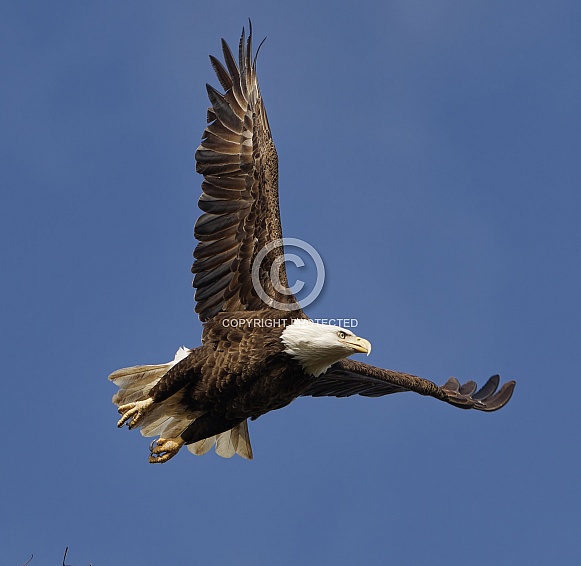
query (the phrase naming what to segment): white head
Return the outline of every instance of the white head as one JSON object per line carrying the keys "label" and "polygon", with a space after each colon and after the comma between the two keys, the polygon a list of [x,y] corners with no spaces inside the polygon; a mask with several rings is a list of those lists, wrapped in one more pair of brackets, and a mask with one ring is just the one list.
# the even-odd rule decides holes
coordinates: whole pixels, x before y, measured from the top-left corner
{"label": "white head", "polygon": [[364,353],[368,355],[371,351],[371,344],[366,340],[356,336],[349,330],[333,325],[325,325],[302,319],[296,319],[282,331],[281,339],[285,347],[284,351],[299,361],[306,372],[314,376],[318,376],[325,372],[332,364],[355,353]]}

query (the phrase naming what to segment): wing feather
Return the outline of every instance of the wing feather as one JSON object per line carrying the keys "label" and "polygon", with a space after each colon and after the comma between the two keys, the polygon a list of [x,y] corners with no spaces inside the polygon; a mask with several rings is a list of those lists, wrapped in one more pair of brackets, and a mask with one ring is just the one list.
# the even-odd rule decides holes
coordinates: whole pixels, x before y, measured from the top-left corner
{"label": "wing feather", "polygon": [[514,381],[507,382],[497,391],[500,379],[498,375],[492,376],[476,394],[477,385],[473,380],[461,385],[456,378],[451,378],[441,387],[430,381],[413,375],[375,367],[367,364],[350,360],[344,360],[334,365],[303,392],[303,396],[329,396],[342,397],[357,395],[376,397],[400,392],[409,391],[431,396],[460,408],[477,410],[489,412],[497,410],[504,406],[511,398],[515,385]]}
{"label": "wing feather", "polygon": [[237,200],[228,200],[208,195],[202,195],[199,202],[199,206],[201,210],[214,214],[223,214],[234,213],[238,214],[243,209],[247,208],[251,205],[245,201]]}
{"label": "wing feather", "polygon": [[[252,57],[252,28],[247,40],[243,29],[238,48],[238,62],[226,41],[222,40],[224,64],[211,55],[210,61],[225,94],[207,84],[207,93],[212,106],[208,111],[208,124],[196,153],[197,171],[205,176],[199,206],[203,213],[196,222],[194,233],[200,244],[195,248],[193,266],[196,310],[202,321],[208,320],[221,311],[229,312],[260,309],[265,307],[253,286],[251,275],[252,262],[263,247],[271,242],[282,238],[278,200],[278,160],[256,76],[256,59]],[[260,282],[268,297],[275,301],[291,306],[298,317],[302,315],[294,296],[281,293],[275,290],[270,279],[270,271],[274,261],[284,253],[280,247],[267,253],[259,271]],[[282,285],[288,288],[284,262],[280,262],[279,278]]]}
{"label": "wing feather", "polygon": [[220,83],[224,90],[227,90],[231,89],[233,85],[232,80],[228,72],[224,67],[220,61],[216,58],[211,55],[209,57],[213,68],[215,72]]}

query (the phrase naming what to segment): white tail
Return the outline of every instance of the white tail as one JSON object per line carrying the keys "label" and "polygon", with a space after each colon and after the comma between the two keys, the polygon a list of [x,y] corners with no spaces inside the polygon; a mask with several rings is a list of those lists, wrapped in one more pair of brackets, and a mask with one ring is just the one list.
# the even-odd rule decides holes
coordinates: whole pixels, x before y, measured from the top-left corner
{"label": "white tail", "polygon": [[117,385],[120,389],[113,397],[112,402],[118,406],[128,403],[146,399],[149,391],[165,374],[169,369],[188,356],[192,351],[182,346],[178,350],[173,360],[165,364],[136,366],[120,369],[110,374],[108,379]]}
{"label": "white tail", "polygon": [[202,455],[208,452],[215,443],[216,446],[216,452],[220,457],[229,458],[236,454],[248,460],[253,460],[253,455],[248,430],[247,419],[230,429],[230,430],[212,437],[199,441],[188,446],[188,450],[196,455]]}
{"label": "white tail", "polygon": [[[136,366],[121,369],[113,372],[108,379],[120,388],[112,398],[113,403],[118,406],[147,399],[149,392],[167,372],[171,368],[190,354],[192,351],[182,346],[177,352],[173,360],[165,364]],[[147,437],[158,436],[165,438],[172,438],[177,436],[182,432],[197,418],[204,413],[197,411],[188,411],[182,403],[182,392],[180,391],[165,401],[152,405],[150,409],[139,422],[139,427],[142,435]],[[215,443],[217,455],[227,458],[231,457],[236,453],[246,459],[252,459],[252,450],[249,437],[247,421],[243,421],[228,431],[192,444],[188,446],[188,450],[197,456],[207,453]]]}

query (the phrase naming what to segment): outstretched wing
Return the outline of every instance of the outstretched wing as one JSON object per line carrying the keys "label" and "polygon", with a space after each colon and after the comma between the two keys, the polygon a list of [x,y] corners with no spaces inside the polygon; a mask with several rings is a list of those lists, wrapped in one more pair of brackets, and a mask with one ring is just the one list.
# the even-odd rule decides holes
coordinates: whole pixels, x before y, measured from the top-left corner
{"label": "outstretched wing", "polygon": [[473,380],[461,385],[456,378],[451,378],[441,387],[428,380],[412,375],[379,368],[363,363],[347,359],[334,364],[326,373],[321,375],[302,395],[315,397],[326,396],[345,397],[353,395],[360,395],[370,397],[377,397],[398,392],[411,391],[424,395],[431,396],[463,409],[473,409],[490,412],[502,408],[511,398],[515,385],[515,381],[506,382],[498,391],[499,375],[492,376],[481,389],[477,390],[477,385]]}
{"label": "outstretched wing", "polygon": [[239,46],[239,60],[237,64],[227,43],[221,39],[226,68],[215,58],[210,56],[211,63],[224,90],[224,95],[207,84],[207,91],[212,107],[208,109],[208,124],[204,132],[202,142],[196,152],[197,171],[205,176],[199,206],[203,213],[196,223],[194,233],[200,242],[194,252],[195,260],[193,264],[196,310],[203,322],[221,311],[229,312],[260,309],[269,306],[285,305],[290,310],[298,310],[297,300],[289,291],[283,259],[282,245],[275,246],[263,256],[255,278],[265,292],[261,298],[252,282],[252,269],[254,261],[267,244],[276,242],[282,238],[278,199],[278,167],[277,156],[256,76],[256,57],[252,58],[252,28],[246,42],[243,30]]}

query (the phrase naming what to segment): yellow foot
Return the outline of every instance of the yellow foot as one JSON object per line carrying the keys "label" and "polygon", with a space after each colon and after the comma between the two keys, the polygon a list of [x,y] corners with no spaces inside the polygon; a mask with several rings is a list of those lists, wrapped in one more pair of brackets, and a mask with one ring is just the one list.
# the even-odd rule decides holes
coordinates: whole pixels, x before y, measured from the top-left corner
{"label": "yellow foot", "polygon": [[134,402],[119,406],[118,411],[122,416],[117,425],[120,429],[127,421],[131,420],[128,425],[130,429],[136,426],[141,418],[145,415],[149,408],[153,403],[153,399],[149,398],[143,401]]}
{"label": "yellow foot", "polygon": [[148,459],[149,463],[163,463],[167,461],[177,454],[182,446],[184,445],[184,440],[180,437],[165,439],[161,438],[151,443],[150,448],[151,453]]}

